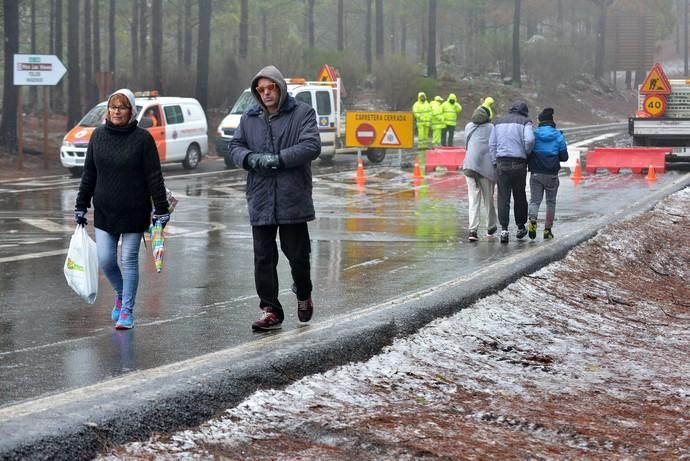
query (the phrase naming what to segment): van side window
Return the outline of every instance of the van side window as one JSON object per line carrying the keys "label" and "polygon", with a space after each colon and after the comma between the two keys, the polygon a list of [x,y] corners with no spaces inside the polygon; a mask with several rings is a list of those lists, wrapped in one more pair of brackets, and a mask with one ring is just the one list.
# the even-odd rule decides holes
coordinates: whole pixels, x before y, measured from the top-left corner
{"label": "van side window", "polygon": [[309,106],[313,106],[312,101],[312,97],[310,92],[306,91],[307,92],[302,92],[298,93],[295,97],[297,100],[305,103],[309,105]]}
{"label": "van side window", "polygon": [[164,107],[166,123],[170,125],[175,124],[184,123],[184,118],[182,110],[179,105],[173,105]]}
{"label": "van side window", "polygon": [[330,96],[328,91],[316,91],[316,111],[318,115],[331,115],[331,105]]}

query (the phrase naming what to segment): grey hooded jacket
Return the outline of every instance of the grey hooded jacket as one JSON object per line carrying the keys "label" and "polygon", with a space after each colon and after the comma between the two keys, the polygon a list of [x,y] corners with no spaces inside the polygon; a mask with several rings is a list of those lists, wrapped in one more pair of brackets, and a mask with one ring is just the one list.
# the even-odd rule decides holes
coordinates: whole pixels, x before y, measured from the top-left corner
{"label": "grey hooded jacket", "polygon": [[[251,226],[299,223],[314,220],[315,214],[312,197],[312,181],[311,162],[319,156],[321,151],[321,143],[314,108],[297,100],[288,94],[285,79],[275,66],[267,66],[257,73],[251,84],[251,90],[258,104],[247,110],[242,116],[238,127],[230,144],[230,152],[233,162],[239,166],[245,166],[245,157],[251,153],[273,153],[279,155],[281,167],[276,170],[248,170],[246,193]],[[269,113],[256,89],[257,83],[261,78],[268,78],[277,84],[280,90],[279,111],[269,117]]]}
{"label": "grey hooded jacket", "polygon": [[[472,170],[478,173],[482,176],[494,182],[497,180],[495,169],[489,154],[489,140],[494,127],[490,122],[489,114],[487,109],[483,107],[478,107],[474,112],[470,122],[465,126],[464,130],[466,146],[466,155],[463,164],[463,170]],[[472,134],[468,143],[466,138]]]}

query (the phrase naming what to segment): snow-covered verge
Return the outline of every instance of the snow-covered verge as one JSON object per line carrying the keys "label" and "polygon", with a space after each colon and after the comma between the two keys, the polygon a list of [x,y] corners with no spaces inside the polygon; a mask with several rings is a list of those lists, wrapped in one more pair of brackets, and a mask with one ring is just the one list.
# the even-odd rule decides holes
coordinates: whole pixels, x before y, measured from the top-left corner
{"label": "snow-covered verge", "polygon": [[595,238],[571,251],[566,258],[522,279],[449,318],[437,320],[410,337],[399,339],[382,353],[363,363],[354,363],[297,381],[283,390],[260,390],[233,409],[197,428],[116,448],[99,459],[358,460],[482,459],[690,459],[690,236],[690,189],[685,189],[663,200],[655,209],[626,221],[606,227]]}

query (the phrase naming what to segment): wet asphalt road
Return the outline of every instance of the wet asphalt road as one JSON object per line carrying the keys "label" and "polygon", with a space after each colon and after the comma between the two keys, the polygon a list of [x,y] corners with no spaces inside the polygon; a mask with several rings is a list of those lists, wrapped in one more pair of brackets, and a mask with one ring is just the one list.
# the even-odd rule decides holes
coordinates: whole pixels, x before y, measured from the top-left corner
{"label": "wet asphalt road", "polygon": [[[72,210],[78,182],[65,176],[0,182],[0,293],[0,408],[99,383],[137,371],[151,369],[230,348],[256,347],[268,338],[330,325],[335,319],[406,299],[511,258],[526,257],[551,241],[516,242],[513,226],[510,244],[502,245],[494,238],[484,237],[477,245],[466,242],[467,209],[465,177],[453,173],[428,175],[422,182],[413,180],[411,167],[399,168],[395,153],[380,165],[366,164],[366,184],[355,184],[353,156],[339,159],[334,166],[314,165],[314,196],[318,219],[310,224],[315,313],[310,325],[300,325],[296,318],[296,299],[290,291],[289,269],[283,257],[280,263],[281,298],[287,314],[281,333],[253,334],[249,325],[259,316],[258,303],[254,292],[251,236],[244,197],[244,171],[222,169],[222,161],[208,162],[198,171],[187,173],[176,166],[165,167],[166,184],[180,201],[168,229],[166,264],[160,275],[155,272],[150,250],[142,248],[140,286],[135,310],[137,326],[131,331],[114,331],[110,316],[113,295],[106,280],[101,276],[99,298],[93,306],[80,301],[65,283],[62,267],[73,226]],[[679,173],[666,173],[651,183],[638,174],[598,175],[577,183],[562,175],[555,230],[557,239],[578,234],[579,229],[619,212],[684,177]],[[411,155],[405,154],[404,163],[411,163]]]}
{"label": "wet asphalt road", "polygon": [[[106,279],[101,275],[99,297],[93,306],[80,301],[66,284],[61,269],[73,227],[71,211],[78,181],[60,177],[0,183],[1,216],[0,261],[2,265],[0,317],[0,406],[95,383],[135,370],[155,367],[247,342],[260,337],[249,328],[259,313],[253,285],[252,241],[243,192],[244,172],[237,170],[221,170],[184,174],[174,166],[166,169],[166,183],[180,201],[168,230],[166,261],[162,272],[156,274],[149,249],[141,248],[141,276],[136,308],[136,328],[131,331],[115,331],[109,317],[113,294]],[[539,238],[533,242],[519,242],[512,238],[508,246],[486,236],[476,245],[466,243],[467,210],[465,177],[455,174],[431,174],[420,184],[413,180],[410,169],[367,165],[365,186],[354,184],[352,169],[339,167],[315,168],[314,195],[318,219],[310,225],[316,311],[312,324],[334,316],[416,291],[485,267],[509,254],[548,244]],[[642,175],[602,175],[577,184],[562,175],[555,236],[577,232],[578,225],[612,213],[678,176],[670,172],[651,184]],[[298,324],[287,263],[280,259],[281,300],[287,315],[282,331],[310,327]]]}

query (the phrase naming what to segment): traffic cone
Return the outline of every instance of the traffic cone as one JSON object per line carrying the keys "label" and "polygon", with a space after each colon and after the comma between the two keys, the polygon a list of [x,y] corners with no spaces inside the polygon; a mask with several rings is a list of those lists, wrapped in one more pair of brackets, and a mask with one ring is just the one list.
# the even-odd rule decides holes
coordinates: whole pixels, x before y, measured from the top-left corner
{"label": "traffic cone", "polygon": [[570,178],[573,180],[579,180],[583,179],[582,175],[580,162],[579,157],[577,160],[576,158],[576,163],[574,171]]}
{"label": "traffic cone", "polygon": [[421,179],[423,177],[421,173],[419,162],[418,158],[415,158],[414,168],[413,173],[413,178],[417,179]]}
{"label": "traffic cone", "polygon": [[654,181],[657,179],[654,166],[651,164],[650,164],[648,169],[648,173],[647,174],[646,179],[650,181]]}
{"label": "traffic cone", "polygon": [[356,174],[356,179],[359,180],[363,180],[366,178],[365,175],[363,166],[363,162],[362,157],[358,158],[358,164]]}

